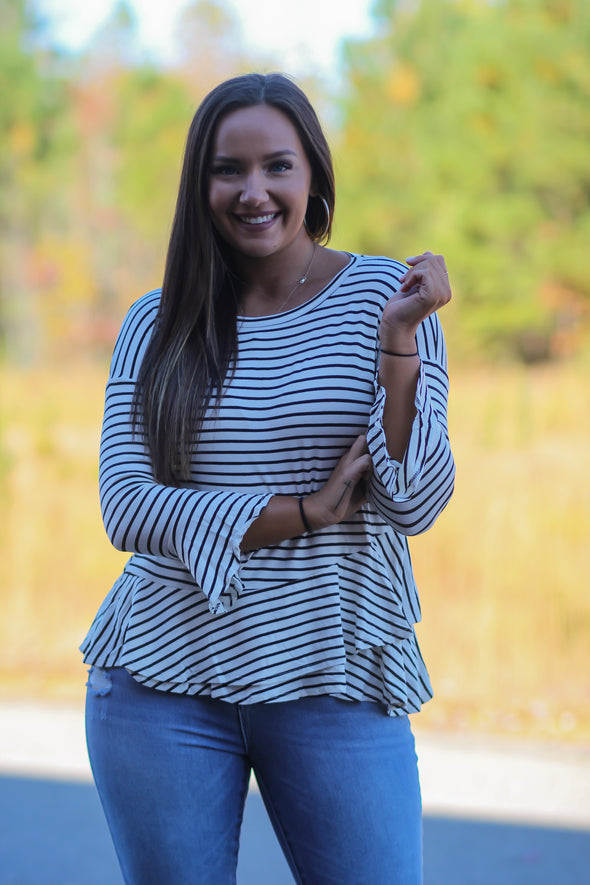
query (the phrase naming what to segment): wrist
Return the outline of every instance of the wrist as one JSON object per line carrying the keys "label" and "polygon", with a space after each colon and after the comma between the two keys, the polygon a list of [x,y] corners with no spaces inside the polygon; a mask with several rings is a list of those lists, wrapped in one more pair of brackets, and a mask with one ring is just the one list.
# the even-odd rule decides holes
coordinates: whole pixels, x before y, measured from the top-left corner
{"label": "wrist", "polygon": [[307,517],[307,515],[304,506],[304,497],[302,496],[298,498],[298,502],[300,517],[304,528],[304,532],[307,534],[312,533],[312,529]]}
{"label": "wrist", "polygon": [[401,351],[392,351],[381,348],[380,353],[381,356],[385,355],[385,356],[397,358],[407,358],[418,357],[419,353],[417,349],[411,352]]}
{"label": "wrist", "polygon": [[401,354],[414,354],[417,350],[416,338],[415,331],[390,329],[390,328],[385,329],[381,328],[379,333],[380,347],[382,351],[388,351]]}
{"label": "wrist", "polygon": [[380,335],[380,348],[383,352],[387,351],[398,354],[415,354],[417,350],[417,346],[415,334],[410,335]]}

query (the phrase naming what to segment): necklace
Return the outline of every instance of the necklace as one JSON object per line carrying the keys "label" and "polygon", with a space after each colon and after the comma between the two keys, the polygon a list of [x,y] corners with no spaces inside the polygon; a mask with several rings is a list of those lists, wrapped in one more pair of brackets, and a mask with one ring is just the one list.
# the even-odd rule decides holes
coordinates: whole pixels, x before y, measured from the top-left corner
{"label": "necklace", "polygon": [[314,241],[312,255],[308,265],[302,276],[297,281],[294,286],[281,304],[276,312],[277,314],[282,312],[290,299],[296,290],[307,281],[308,277],[316,252],[316,244]]}

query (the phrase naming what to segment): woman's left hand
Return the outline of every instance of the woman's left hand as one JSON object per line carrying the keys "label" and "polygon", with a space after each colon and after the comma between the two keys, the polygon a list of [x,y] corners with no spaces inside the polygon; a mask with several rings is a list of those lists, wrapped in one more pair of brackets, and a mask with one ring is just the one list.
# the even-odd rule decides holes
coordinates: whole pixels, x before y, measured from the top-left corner
{"label": "woman's left hand", "polygon": [[385,306],[381,321],[380,336],[382,347],[386,349],[393,349],[405,346],[408,341],[413,340],[418,327],[428,316],[448,303],[452,297],[444,257],[427,252],[420,255],[406,259],[411,268],[404,274],[400,288]]}

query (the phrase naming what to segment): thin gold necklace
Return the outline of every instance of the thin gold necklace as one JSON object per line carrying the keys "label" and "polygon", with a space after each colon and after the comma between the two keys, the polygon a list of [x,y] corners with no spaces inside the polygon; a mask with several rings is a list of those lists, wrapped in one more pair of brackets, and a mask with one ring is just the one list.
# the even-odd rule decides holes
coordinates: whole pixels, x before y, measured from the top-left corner
{"label": "thin gold necklace", "polygon": [[316,252],[316,244],[314,241],[311,259],[302,277],[301,276],[288,294],[276,312],[277,314],[282,312],[291,297],[298,288],[306,282],[313,263]]}

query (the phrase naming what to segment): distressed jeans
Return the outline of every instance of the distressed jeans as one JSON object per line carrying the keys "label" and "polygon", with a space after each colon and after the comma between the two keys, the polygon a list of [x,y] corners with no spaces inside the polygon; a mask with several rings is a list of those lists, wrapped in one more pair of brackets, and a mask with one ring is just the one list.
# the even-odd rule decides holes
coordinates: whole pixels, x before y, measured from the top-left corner
{"label": "distressed jeans", "polygon": [[127,885],[231,885],[235,884],[240,827],[252,769],[273,826],[297,885],[419,885],[422,881],[422,836],[421,803],[414,741],[407,716],[389,717],[379,703],[347,702],[320,695],[291,702],[238,705],[212,699],[175,694],[143,687],[123,669],[91,669],[88,685],[86,721],[88,746],[93,774]]}

